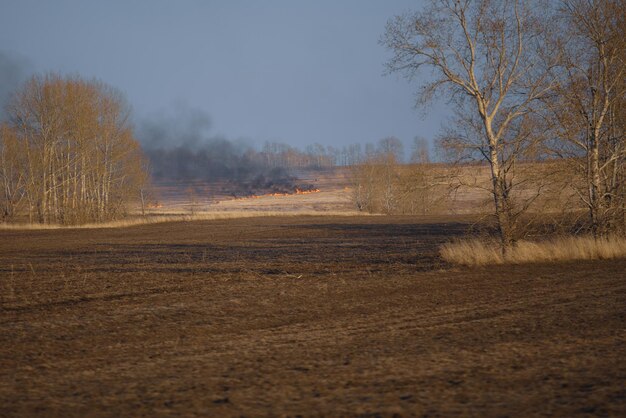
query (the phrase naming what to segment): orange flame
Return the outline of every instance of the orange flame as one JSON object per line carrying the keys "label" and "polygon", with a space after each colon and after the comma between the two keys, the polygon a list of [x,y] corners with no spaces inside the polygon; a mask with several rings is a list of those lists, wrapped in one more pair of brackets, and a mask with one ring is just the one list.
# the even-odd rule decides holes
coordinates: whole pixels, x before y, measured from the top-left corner
{"label": "orange flame", "polygon": [[304,194],[309,194],[316,193],[320,192],[320,190],[316,188],[314,189],[306,190],[302,190],[298,188],[295,189],[295,194],[299,195]]}

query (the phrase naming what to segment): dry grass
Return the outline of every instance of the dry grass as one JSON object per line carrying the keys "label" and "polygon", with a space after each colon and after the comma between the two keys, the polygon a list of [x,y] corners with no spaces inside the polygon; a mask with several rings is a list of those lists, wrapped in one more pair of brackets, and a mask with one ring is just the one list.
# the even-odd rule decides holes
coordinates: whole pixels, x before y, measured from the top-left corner
{"label": "dry grass", "polygon": [[93,229],[120,228],[141,225],[174,222],[182,222],[208,220],[217,220],[262,217],[282,217],[305,216],[364,216],[364,213],[353,211],[218,211],[214,212],[203,212],[192,214],[176,213],[158,214],[142,217],[135,217],[107,222],[76,225],[44,224],[17,223],[13,224],[9,223],[0,223],[0,230],[37,230],[60,229]]}
{"label": "dry grass", "polygon": [[499,244],[496,240],[482,240],[478,239],[461,241],[444,244],[440,249],[440,254],[443,259],[449,262],[463,265],[476,266],[494,264],[519,264],[524,263],[581,260],[626,258],[626,238],[620,237],[598,238],[587,237],[561,237],[540,242],[520,241],[504,256],[501,251]]}

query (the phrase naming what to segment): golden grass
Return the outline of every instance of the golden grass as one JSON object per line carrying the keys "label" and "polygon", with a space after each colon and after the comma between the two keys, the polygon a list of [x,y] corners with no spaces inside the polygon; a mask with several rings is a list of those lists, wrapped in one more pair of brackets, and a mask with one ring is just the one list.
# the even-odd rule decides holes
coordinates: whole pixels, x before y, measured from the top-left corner
{"label": "golden grass", "polygon": [[440,249],[440,254],[443,259],[452,263],[471,266],[476,266],[494,264],[516,264],[538,262],[548,262],[578,260],[609,259],[626,257],[626,238],[622,237],[595,238],[586,236],[584,237],[561,237],[540,242],[520,241],[505,255],[502,254],[498,241],[474,239],[444,244]]}
{"label": "golden grass", "polygon": [[63,229],[93,229],[120,228],[141,225],[172,222],[183,222],[207,220],[219,220],[258,217],[282,217],[305,216],[364,216],[364,213],[355,211],[218,211],[214,212],[201,212],[193,214],[175,213],[170,213],[162,215],[158,214],[142,217],[130,217],[125,219],[99,223],[92,223],[77,225],[43,224],[19,223],[0,223],[0,230],[40,230]]}

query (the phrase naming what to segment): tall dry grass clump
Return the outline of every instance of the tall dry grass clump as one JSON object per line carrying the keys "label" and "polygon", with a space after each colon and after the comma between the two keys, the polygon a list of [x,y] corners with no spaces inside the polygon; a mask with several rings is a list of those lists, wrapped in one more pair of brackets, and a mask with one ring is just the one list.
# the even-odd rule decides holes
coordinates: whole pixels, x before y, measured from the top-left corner
{"label": "tall dry grass clump", "polygon": [[539,242],[525,241],[518,241],[506,254],[502,254],[500,242],[496,240],[472,239],[444,244],[440,249],[440,254],[443,259],[451,263],[472,266],[509,263],[513,264],[579,260],[609,259],[626,257],[626,238],[614,236],[610,237],[594,238],[590,236],[583,237],[561,237]]}

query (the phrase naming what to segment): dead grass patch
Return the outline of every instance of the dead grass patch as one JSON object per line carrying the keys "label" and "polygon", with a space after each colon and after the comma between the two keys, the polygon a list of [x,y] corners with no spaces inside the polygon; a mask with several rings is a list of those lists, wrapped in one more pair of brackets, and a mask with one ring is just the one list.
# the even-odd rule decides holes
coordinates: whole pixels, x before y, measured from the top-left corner
{"label": "dead grass patch", "polygon": [[99,223],[93,223],[78,225],[42,224],[18,223],[13,224],[9,223],[0,223],[0,230],[37,230],[60,229],[96,229],[119,228],[142,225],[172,222],[183,222],[209,220],[218,220],[248,218],[259,217],[282,217],[305,216],[364,216],[364,213],[353,211],[224,211],[220,212],[204,212],[192,214],[176,213],[169,213],[165,215],[154,214],[150,216],[140,217],[135,217],[114,221]]}
{"label": "dead grass patch", "polygon": [[585,237],[561,237],[548,240],[535,242],[531,241],[520,241],[504,256],[500,249],[499,242],[495,240],[473,239],[447,243],[441,246],[440,254],[443,259],[451,263],[472,266],[495,264],[516,264],[538,262],[547,262],[581,260],[610,259],[626,257],[626,238],[622,237],[593,238],[585,235]]}

